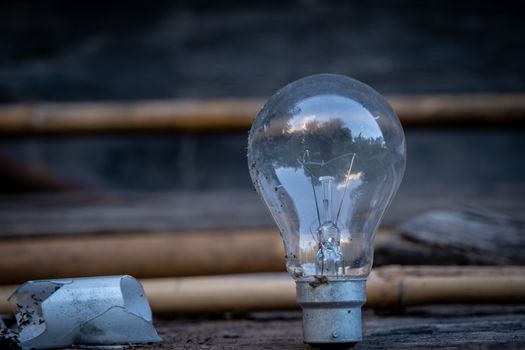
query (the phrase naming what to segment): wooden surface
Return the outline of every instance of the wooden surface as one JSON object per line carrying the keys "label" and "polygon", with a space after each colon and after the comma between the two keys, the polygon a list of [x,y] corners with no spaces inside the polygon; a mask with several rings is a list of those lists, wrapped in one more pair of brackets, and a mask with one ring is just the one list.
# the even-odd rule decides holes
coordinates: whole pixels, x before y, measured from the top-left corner
{"label": "wooden surface", "polygon": [[[249,130],[257,112],[264,103],[264,99],[223,99],[219,100],[180,100],[131,102],[125,103],[110,102],[88,103],[84,102],[68,103],[52,103],[0,105],[0,133],[69,133],[88,132],[157,131],[221,131],[242,129]],[[399,116],[404,127],[422,126],[426,127],[489,126],[494,127],[525,126],[525,94],[509,94],[412,95],[391,96],[387,98]]]}
{"label": "wooden surface", "polygon": [[274,227],[273,222],[254,190],[246,191],[189,191],[158,193],[89,193],[91,192],[0,196],[0,236],[6,237],[75,234],[145,232],[168,232],[188,230],[227,229]]}
{"label": "wooden surface", "polygon": [[[0,195],[0,237],[22,237],[48,235],[111,233],[167,232],[197,230],[226,229],[267,228],[275,229],[275,225],[259,197],[253,190],[194,191],[160,192],[108,192],[102,193],[80,192],[41,194]],[[525,217],[525,187],[520,183],[507,187],[470,185],[443,188],[443,186],[402,188],[382,220],[383,227],[394,227],[409,218],[432,209],[459,209],[467,207],[484,208],[516,218]]]}
{"label": "wooden surface", "polygon": [[[525,306],[472,305],[466,306],[439,306],[403,309],[393,314],[377,315],[370,311],[364,311],[363,322],[364,340],[355,349],[518,349],[525,348]],[[230,314],[204,317],[186,318],[182,316],[157,319],[154,322],[160,335],[163,339],[162,343],[136,347],[141,350],[174,349],[212,349],[219,350],[250,349],[257,350],[310,349],[302,343],[301,312],[260,312],[241,315]]]}

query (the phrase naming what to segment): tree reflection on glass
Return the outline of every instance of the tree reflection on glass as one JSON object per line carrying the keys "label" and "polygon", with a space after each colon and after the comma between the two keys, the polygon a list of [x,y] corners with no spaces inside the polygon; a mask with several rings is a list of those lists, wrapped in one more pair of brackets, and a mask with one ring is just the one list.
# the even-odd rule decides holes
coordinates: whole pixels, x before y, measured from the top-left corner
{"label": "tree reflection on glass", "polygon": [[[359,195],[358,191],[359,187],[365,185],[367,181],[360,158],[369,159],[375,157],[379,157],[387,151],[382,137],[365,137],[360,134],[353,138],[351,130],[346,127],[342,119],[331,119],[320,123],[315,116],[306,116],[301,125],[288,125],[285,133],[279,132],[275,133],[272,141],[267,143],[265,152],[271,155],[277,179],[285,189],[295,186],[289,182],[287,174],[291,172],[295,174],[292,182],[297,182],[296,175],[299,171],[311,185],[311,191],[300,195],[306,201],[314,201],[315,213],[310,213],[310,224],[307,230],[316,243],[315,269],[317,275],[344,275],[344,259],[341,249],[341,230],[338,224],[342,213],[347,225],[351,215],[344,215],[343,205],[347,212],[351,211],[355,201]],[[307,251],[309,255],[314,247],[308,246]],[[368,171],[371,166],[367,161]]]}

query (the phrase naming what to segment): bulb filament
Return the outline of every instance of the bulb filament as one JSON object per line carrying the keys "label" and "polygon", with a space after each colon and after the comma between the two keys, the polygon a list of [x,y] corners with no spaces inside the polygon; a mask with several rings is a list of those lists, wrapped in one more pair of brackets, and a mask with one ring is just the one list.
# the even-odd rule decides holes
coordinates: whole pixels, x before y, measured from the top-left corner
{"label": "bulb filament", "polygon": [[[310,156],[310,152],[306,150],[302,159],[298,159],[299,164],[311,175],[312,185],[318,221],[317,235],[318,249],[315,259],[315,268],[317,276],[335,276],[344,275],[344,261],[340,245],[341,237],[341,231],[337,225],[343,204],[344,199],[347,193],[351,173],[356,155],[355,153],[348,153],[341,155],[326,162],[323,160],[319,162],[307,160]],[[321,192],[322,200],[318,202],[318,195],[314,181],[314,172],[309,168],[315,166],[323,168],[333,162],[351,156],[349,167],[345,177],[344,190],[337,207],[337,213],[335,219],[333,213],[334,203],[332,194],[335,180],[334,176],[320,176],[318,179],[321,186]]]}
{"label": "bulb filament", "polygon": [[323,176],[319,178],[321,184],[322,198],[322,205],[320,225],[317,230],[318,250],[315,261],[316,269],[316,274],[322,276],[326,275],[337,276],[344,273],[343,262],[343,258],[340,246],[341,233],[339,229],[333,221],[332,210],[333,203],[332,198],[332,190],[334,178],[330,176]]}

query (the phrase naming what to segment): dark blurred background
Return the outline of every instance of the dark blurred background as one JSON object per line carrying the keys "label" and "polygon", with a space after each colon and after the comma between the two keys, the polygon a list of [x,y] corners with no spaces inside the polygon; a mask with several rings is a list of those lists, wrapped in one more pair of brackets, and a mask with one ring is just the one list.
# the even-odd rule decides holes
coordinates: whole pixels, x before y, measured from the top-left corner
{"label": "dark blurred background", "polygon": [[[268,97],[284,84],[309,74],[328,72],[344,74],[363,81],[384,94],[422,94],[505,93],[525,91],[525,38],[524,3],[517,1],[283,1],[267,2],[207,1],[160,1],[138,2],[99,1],[79,2],[50,0],[46,1],[3,1],[0,5],[0,102],[4,104],[76,101],[128,101],[188,98],[194,99]],[[62,191],[113,192],[184,192],[247,191],[249,200],[258,203],[252,192],[245,159],[246,131],[225,131],[221,133],[135,133],[64,135],[4,135],[0,141],[0,190],[5,193]],[[504,124],[494,127],[407,128],[408,164],[406,176],[393,211],[403,218],[423,207],[447,207],[453,205],[488,207],[518,216],[524,213],[525,177],[525,131]]]}
{"label": "dark blurred background", "polygon": [[62,0],[32,1],[3,1],[0,5],[0,102],[24,101],[123,100],[192,97],[269,96],[282,85],[306,75],[322,72],[346,74],[366,82],[383,93],[503,91],[523,91],[525,71],[524,25],[523,20],[525,5],[518,1],[274,1],[256,2],[228,1],[104,1],[74,2]]}

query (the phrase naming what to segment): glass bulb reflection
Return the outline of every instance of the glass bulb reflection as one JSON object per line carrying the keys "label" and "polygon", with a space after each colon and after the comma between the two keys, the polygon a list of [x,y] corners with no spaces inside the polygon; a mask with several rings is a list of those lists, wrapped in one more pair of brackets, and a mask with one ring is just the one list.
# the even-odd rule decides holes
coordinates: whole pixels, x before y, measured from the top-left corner
{"label": "glass bulb reflection", "polygon": [[307,77],[287,85],[271,97],[256,117],[249,135],[248,156],[251,176],[257,190],[266,203],[281,232],[287,256],[287,270],[297,279],[322,276],[339,279],[365,277],[370,273],[373,257],[373,239],[382,217],[400,184],[405,169],[405,145],[403,129],[395,113],[383,97],[370,87],[350,78],[338,75],[323,74]]}

